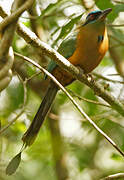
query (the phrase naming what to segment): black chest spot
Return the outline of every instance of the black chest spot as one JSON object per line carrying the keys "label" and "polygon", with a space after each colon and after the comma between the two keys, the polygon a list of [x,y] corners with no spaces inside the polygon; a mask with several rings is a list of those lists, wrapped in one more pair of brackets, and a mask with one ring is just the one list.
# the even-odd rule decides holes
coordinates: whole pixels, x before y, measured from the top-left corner
{"label": "black chest spot", "polygon": [[99,35],[98,38],[98,43],[102,42],[104,38],[104,36],[103,35]]}

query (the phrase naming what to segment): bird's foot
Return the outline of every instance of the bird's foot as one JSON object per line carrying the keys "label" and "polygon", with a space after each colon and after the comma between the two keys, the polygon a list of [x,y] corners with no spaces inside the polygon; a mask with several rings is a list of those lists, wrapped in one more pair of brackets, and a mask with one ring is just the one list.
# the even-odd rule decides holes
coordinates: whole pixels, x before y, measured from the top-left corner
{"label": "bird's foot", "polygon": [[89,81],[93,83],[95,82],[95,81],[91,73],[87,73],[89,74],[85,74],[88,80]]}
{"label": "bird's foot", "polygon": [[79,69],[80,74],[85,76],[88,80],[90,82],[94,83],[95,81],[91,73],[85,73],[83,69],[79,66],[76,67]]}

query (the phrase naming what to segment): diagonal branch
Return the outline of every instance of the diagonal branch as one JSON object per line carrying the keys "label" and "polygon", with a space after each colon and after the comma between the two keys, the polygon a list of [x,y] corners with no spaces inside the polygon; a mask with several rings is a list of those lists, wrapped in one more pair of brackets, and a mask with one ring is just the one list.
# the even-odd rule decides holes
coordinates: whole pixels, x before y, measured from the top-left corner
{"label": "diagonal branch", "polygon": [[102,80],[108,81],[114,83],[124,84],[124,81],[115,80],[107,78],[108,77],[103,76],[100,74],[94,72],[93,75],[100,79],[104,79]]}
{"label": "diagonal branch", "polygon": [[124,4],[124,2],[117,0],[113,0],[113,2],[121,4]]}
{"label": "diagonal branch", "polygon": [[104,103],[103,103],[93,100],[85,98],[81,96],[80,96],[69,89],[66,88],[66,90],[73,96],[71,97],[75,97],[79,99],[79,100],[83,100],[83,101],[91,103],[102,106],[110,108],[112,107],[108,105]]}
{"label": "diagonal branch", "polygon": [[110,175],[106,177],[101,179],[102,180],[117,180],[124,179],[124,173],[119,173],[111,175]]}
{"label": "diagonal branch", "polygon": [[56,79],[54,76],[45,69],[38,64],[34,61],[29,58],[24,56],[17,53],[15,53],[15,55],[20,57],[28,62],[32,64],[36,67],[38,68],[53,80],[58,86],[68,97],[76,108],[81,114],[82,115],[87,119],[85,120],[89,120],[88,121],[103,137],[104,135],[104,139],[105,137],[110,144],[111,142],[111,144],[124,158],[124,154],[121,150],[110,137],[99,128],[92,120],[83,110],[73,98],[66,90]]}

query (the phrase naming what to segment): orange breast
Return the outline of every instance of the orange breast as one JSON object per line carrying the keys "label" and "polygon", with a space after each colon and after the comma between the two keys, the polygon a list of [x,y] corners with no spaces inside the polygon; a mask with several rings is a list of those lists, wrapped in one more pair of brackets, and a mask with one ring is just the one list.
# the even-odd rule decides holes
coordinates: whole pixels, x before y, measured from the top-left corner
{"label": "orange breast", "polygon": [[[92,71],[101,61],[105,54],[108,49],[108,42],[107,31],[104,24],[102,26],[96,27],[95,27],[91,24],[91,25],[82,27],[78,34],[77,39],[77,44],[76,49],[72,56],[68,59],[71,63],[82,68],[86,74]],[[71,75],[71,74],[62,69],[58,66],[52,71],[52,73],[57,79],[61,84],[65,86],[71,83],[74,79]],[[98,37],[99,35],[103,35],[104,39],[100,42],[98,42]]]}
{"label": "orange breast", "polygon": [[[107,31],[105,27],[103,28],[102,26],[97,32],[95,28],[91,28],[89,25],[89,30],[86,26],[87,29],[83,28],[82,29],[79,33],[77,38],[78,38],[77,42],[77,46],[76,50],[73,55],[69,58],[69,60],[72,64],[80,66],[84,71],[86,73],[88,73],[92,71],[101,61],[105,54],[108,49],[108,42]],[[98,37],[99,35],[103,35],[104,39],[102,40],[104,41],[98,42]]]}

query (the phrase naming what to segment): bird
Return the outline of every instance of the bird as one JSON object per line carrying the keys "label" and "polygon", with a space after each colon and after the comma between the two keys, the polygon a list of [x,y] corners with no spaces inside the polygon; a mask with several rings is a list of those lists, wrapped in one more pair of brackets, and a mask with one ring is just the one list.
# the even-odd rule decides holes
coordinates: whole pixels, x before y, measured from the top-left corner
{"label": "bird", "polygon": [[[109,47],[109,42],[107,33],[107,29],[106,25],[105,20],[107,16],[112,10],[111,8],[107,8],[109,9],[91,11],[87,16],[85,22],[80,25],[75,32],[65,38],[60,45],[58,49],[58,52],[62,55],[71,63],[75,66],[81,68],[86,75],[96,68],[101,61]],[[49,80],[49,83],[48,88],[39,108],[34,118],[26,132],[24,134],[22,138],[23,142],[26,146],[28,146],[32,145],[35,140],[40,129],[51,107],[57,93],[59,89],[57,85],[51,80]],[[74,78],[70,73],[58,66],[52,59],[48,66],[48,70],[63,86],[67,86],[68,85],[74,81]]]}

